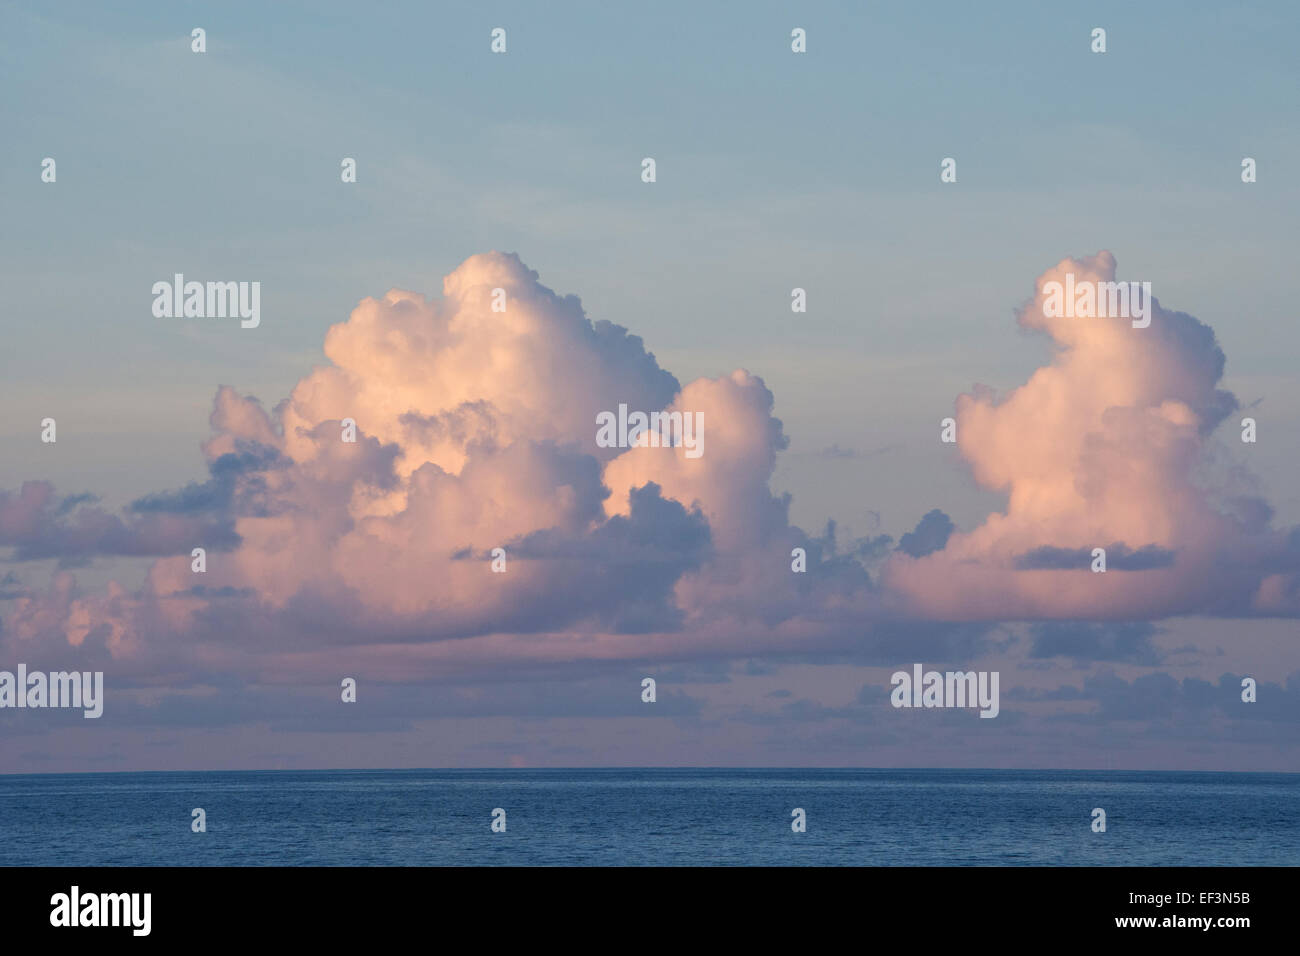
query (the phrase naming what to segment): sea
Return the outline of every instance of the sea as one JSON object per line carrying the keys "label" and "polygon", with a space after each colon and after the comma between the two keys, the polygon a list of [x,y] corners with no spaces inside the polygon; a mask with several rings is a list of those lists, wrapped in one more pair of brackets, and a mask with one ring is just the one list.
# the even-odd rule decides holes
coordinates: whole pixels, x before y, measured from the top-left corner
{"label": "sea", "polygon": [[[1300,774],[1185,772],[841,769],[480,769],[472,770],[339,770],[0,775],[0,866],[281,866],[475,866],[1033,866],[1300,865]],[[1094,831],[1095,808],[1105,810],[1105,832]],[[194,832],[195,808],[204,810],[205,832]]]}

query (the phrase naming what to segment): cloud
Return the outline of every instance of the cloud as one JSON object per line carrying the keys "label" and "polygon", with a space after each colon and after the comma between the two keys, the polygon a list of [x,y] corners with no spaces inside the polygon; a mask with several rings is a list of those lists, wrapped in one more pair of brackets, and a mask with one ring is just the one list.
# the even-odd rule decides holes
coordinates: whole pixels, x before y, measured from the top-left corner
{"label": "cloud", "polygon": [[842,448],[837,442],[819,451],[817,456],[828,459],[837,460],[852,459],[858,457],[858,453],[853,448]]}
{"label": "cloud", "polygon": [[1100,624],[1085,622],[1045,622],[1034,624],[1029,630],[1033,642],[1029,657],[1034,658],[1064,657],[1081,662],[1106,661],[1131,663],[1145,665],[1158,665],[1165,655],[1152,644],[1152,637],[1159,632],[1156,626],[1148,622],[1124,622]]}
{"label": "cloud", "polygon": [[[1052,345],[1051,361],[1002,398],[982,386],[956,400],[957,448],[980,486],[1007,494],[1007,506],[969,533],[954,533],[941,550],[918,556],[896,551],[882,572],[883,587],[900,596],[908,614],[946,619],[1155,618],[1176,614],[1295,615],[1300,609],[1296,540],[1267,527],[1271,512],[1259,499],[1238,495],[1212,472],[1212,431],[1238,407],[1233,395],[1217,387],[1226,363],[1212,330],[1190,315],[1165,309],[1153,298],[1150,327],[1136,329],[1128,318],[1049,318],[1044,315],[1044,285],[1073,273],[1077,282],[1113,282],[1116,260],[1105,251],[1087,259],[1065,259],[1038,277],[1034,296],[1019,312],[1020,327],[1047,335]],[[1091,551],[1107,548],[1107,573],[1091,573]]]}
{"label": "cloud", "polygon": [[25,596],[26,592],[18,575],[14,572],[10,571],[5,574],[0,580],[0,600],[10,600]]}
{"label": "cloud", "polygon": [[[1074,550],[1042,546],[1015,558],[1015,567],[1019,570],[1068,570],[1091,569],[1093,564],[1100,556],[1094,556],[1093,549],[1080,549]],[[1149,545],[1135,551],[1117,541],[1102,549],[1105,553],[1106,570],[1136,571],[1173,566],[1175,556],[1173,551]]]}
{"label": "cloud", "polygon": [[905,533],[899,540],[898,550],[913,557],[918,558],[942,549],[946,544],[955,527],[950,518],[940,510],[934,509],[927,513],[912,532]]}
{"label": "cloud", "polygon": [[[160,553],[139,592],[83,596],[70,576],[16,602],[0,638],[31,653],[71,644],[144,674],[150,666],[250,673],[274,679],[288,672],[322,674],[359,665],[397,680],[456,667],[458,661],[637,659],[844,641],[877,600],[869,576],[854,558],[788,524],[788,501],[768,489],[777,454],[787,443],[765,383],[745,370],[680,385],[626,328],[586,318],[578,298],[554,294],[512,254],[473,255],[444,280],[441,299],[398,290],[362,302],[324,337],[328,365],[311,370],[274,409],[225,385],[216,390],[205,451],[209,479],[134,500],[123,519],[60,505],[49,485],[35,484],[3,499],[1,541],[19,546],[19,556]],[[684,412],[702,420],[698,458],[681,447],[602,447],[596,440],[598,415],[620,407],[649,412]],[[790,552],[797,546],[809,551],[810,574],[792,575]],[[192,572],[190,548],[209,547],[205,573]],[[494,549],[505,549],[506,573],[492,571]],[[342,440],[353,424],[356,442]]]}
{"label": "cloud", "polygon": [[[182,682],[200,674],[233,674],[269,683],[334,679],[340,672],[394,682],[614,661],[789,658],[873,662],[968,660],[993,646],[996,620],[1138,620],[1176,613],[1295,614],[1300,600],[1300,532],[1271,531],[1268,504],[1246,494],[1219,495],[1199,474],[1213,429],[1236,405],[1217,385],[1225,363],[1211,331],[1192,317],[1156,305],[1149,329],[1102,319],[1044,320],[1038,297],[1021,312],[1021,326],[1047,333],[1055,347],[1050,363],[1001,400],[981,389],[957,399],[958,448],[982,485],[1008,493],[1008,508],[966,534],[935,508],[889,552],[887,536],[840,545],[832,522],[815,538],[789,522],[790,497],[770,491],[776,458],[788,443],[768,385],[746,369],[680,384],[626,328],[587,318],[578,299],[549,291],[513,254],[473,255],[445,278],[441,298],[399,290],[364,300],[324,338],[329,364],[312,370],[273,408],[223,385],[214,396],[205,481],[139,498],[117,517],[37,481],[0,496],[0,539],[21,560],[53,556],[65,563],[123,554],[159,556],[138,591],[116,585],[87,594],[63,571],[42,590],[5,585],[14,598],[0,628],[0,645],[34,664],[72,651],[82,661],[113,661],[119,680]],[[596,442],[598,415],[620,407],[699,417],[701,456],[684,447],[604,447]],[[1037,632],[1035,654],[1139,662],[1154,652],[1144,638],[1065,629]],[[1089,260],[1063,260],[1039,281],[1070,271],[1097,278],[1114,277],[1114,260],[1104,252]],[[1087,570],[1096,546],[1108,548],[1107,574]],[[192,547],[208,548],[206,573],[192,572]],[[791,573],[793,550],[807,552],[808,572]],[[491,570],[495,548],[506,553],[506,573]]]}
{"label": "cloud", "polygon": [[127,520],[92,506],[96,496],[87,494],[59,497],[50,482],[28,481],[16,492],[0,491],[0,547],[13,547],[15,561],[57,559],[62,567],[79,565],[98,555],[133,556],[157,556],[189,552],[197,540],[214,549],[230,549],[240,543],[229,521],[147,510],[128,514]]}
{"label": "cloud", "polygon": [[1029,693],[1018,687],[1008,694],[1009,699],[1032,701],[1090,702],[1094,707],[1082,712],[1073,709],[1054,715],[1058,722],[1101,725],[1138,720],[1146,724],[1144,735],[1165,739],[1204,740],[1218,735],[1240,741],[1269,741],[1286,745],[1294,744],[1296,720],[1300,720],[1300,672],[1289,674],[1282,683],[1268,681],[1255,674],[1257,701],[1248,703],[1241,700],[1243,674],[1225,673],[1216,682],[1193,677],[1177,678],[1163,671],[1144,674],[1128,681],[1106,670],[1086,677],[1079,689],[1068,685],[1045,692]]}

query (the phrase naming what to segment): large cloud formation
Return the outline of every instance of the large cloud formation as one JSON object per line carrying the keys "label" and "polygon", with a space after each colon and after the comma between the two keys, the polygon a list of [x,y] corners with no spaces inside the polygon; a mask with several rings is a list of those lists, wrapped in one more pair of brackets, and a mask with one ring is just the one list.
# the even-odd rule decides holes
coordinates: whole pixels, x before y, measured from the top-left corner
{"label": "large cloud formation", "polygon": [[[218,389],[204,449],[212,479],[133,503],[128,520],[95,532],[106,542],[139,541],[115,553],[172,553],[155,563],[140,594],[81,597],[68,575],[16,602],[3,638],[34,651],[45,639],[103,648],[123,664],[136,657],[189,655],[209,667],[303,666],[309,656],[369,665],[391,661],[391,673],[468,654],[548,658],[649,655],[704,640],[724,645],[753,633],[754,621],[780,638],[809,632],[800,619],[838,605],[845,619],[859,618],[875,600],[866,572],[849,558],[824,557],[818,543],[787,523],[787,502],[767,488],[777,452],[786,444],[763,380],[744,371],[683,386],[659,366],[640,340],[612,323],[587,319],[577,299],[557,296],[514,256],[496,253],[471,256],[444,281],[442,298],[395,290],[365,301],[324,340],[330,365],[315,369],[272,411],[228,387]],[[94,549],[75,504],[61,509],[47,486],[0,499],[0,542],[33,554]],[[598,414],[618,409],[702,414],[704,455],[688,456],[686,447],[602,448],[596,441]],[[790,550],[803,546],[818,575],[790,573]],[[196,574],[190,547],[208,548],[206,572]],[[506,573],[490,569],[494,549],[505,549]]]}
{"label": "large cloud formation", "polygon": [[[785,435],[764,381],[744,370],[682,386],[622,326],[587,319],[577,298],[553,294],[512,254],[473,255],[445,279],[440,299],[397,290],[362,303],[325,337],[328,365],[312,370],[274,410],[225,386],[217,390],[206,444],[209,481],[140,499],[119,519],[37,482],[0,498],[0,540],[21,558],[58,557],[66,566],[100,554],[159,555],[141,589],[82,594],[66,570],[42,590],[20,588],[0,631],[3,646],[33,664],[70,648],[145,680],[199,669],[280,678],[360,672],[397,680],[480,662],[542,662],[827,650],[871,644],[904,654],[908,641],[969,645],[969,629],[945,629],[926,622],[1021,619],[1153,618],[1177,613],[1294,614],[1297,610],[1298,537],[1269,529],[1269,507],[1255,498],[1218,496],[1198,475],[1212,431],[1235,409],[1235,399],[1217,387],[1225,363],[1211,330],[1190,316],[1155,307],[1150,327],[1136,330],[1125,320],[1043,318],[1041,292],[1022,310],[1021,326],[1047,333],[1056,347],[1050,363],[1000,401],[983,390],[957,400],[958,447],[982,485],[1008,493],[1007,508],[970,533],[957,532],[942,511],[929,512],[871,578],[869,546],[841,553],[831,533],[815,539],[788,522],[788,501],[768,486]],[[681,447],[601,447],[596,416],[620,407],[703,415],[703,455]],[[1039,278],[1114,278],[1115,260],[1103,252],[1088,260],[1065,260]],[[1094,546],[1111,554],[1106,575],[1087,570]],[[206,572],[192,570],[192,547],[208,549]],[[808,573],[792,573],[791,552],[806,551]],[[506,573],[491,570],[496,548],[506,551]]]}

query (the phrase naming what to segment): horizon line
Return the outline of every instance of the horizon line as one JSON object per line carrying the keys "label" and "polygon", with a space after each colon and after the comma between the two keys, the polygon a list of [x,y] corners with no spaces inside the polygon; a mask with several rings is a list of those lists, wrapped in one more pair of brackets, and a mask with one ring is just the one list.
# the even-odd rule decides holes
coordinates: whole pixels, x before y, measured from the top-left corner
{"label": "horizon line", "polygon": [[1164,769],[1063,768],[891,767],[818,766],[814,767],[682,765],[674,766],[618,766],[561,767],[538,766],[530,767],[407,767],[373,768],[274,768],[70,771],[38,771],[34,772],[0,771],[0,778],[55,776],[98,776],[152,774],[319,773],[515,772],[607,772],[630,771],[719,771],[742,772],[926,772],[979,773],[1074,773],[1283,775],[1300,776],[1300,771],[1268,770]]}

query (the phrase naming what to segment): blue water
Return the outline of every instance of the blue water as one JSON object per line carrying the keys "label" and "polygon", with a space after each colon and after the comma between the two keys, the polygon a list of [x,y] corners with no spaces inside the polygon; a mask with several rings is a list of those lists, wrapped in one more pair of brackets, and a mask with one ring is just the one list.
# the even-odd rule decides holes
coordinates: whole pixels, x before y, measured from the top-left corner
{"label": "blue water", "polygon": [[[1075,771],[653,769],[649,770],[294,771],[0,776],[0,864],[11,865],[850,865],[1300,865],[1300,774],[1255,774]],[[807,812],[807,832],[791,832],[791,810],[799,806]],[[1092,808],[1107,810],[1107,833],[1090,831]],[[207,833],[191,833],[191,809],[206,810]],[[506,833],[491,832],[492,810],[506,810]]]}

